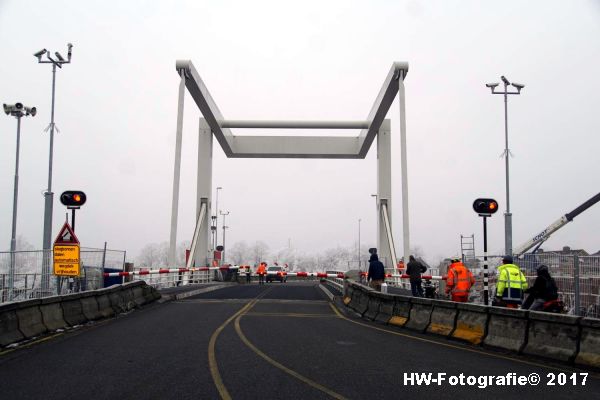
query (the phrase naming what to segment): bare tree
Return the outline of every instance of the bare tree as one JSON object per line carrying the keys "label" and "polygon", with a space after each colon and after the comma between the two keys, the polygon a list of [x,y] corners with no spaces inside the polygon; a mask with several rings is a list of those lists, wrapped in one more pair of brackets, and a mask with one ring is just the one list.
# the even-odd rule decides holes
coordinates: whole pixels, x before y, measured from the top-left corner
{"label": "bare tree", "polygon": [[245,241],[237,242],[227,251],[227,258],[232,261],[235,265],[241,265],[246,263],[252,261],[252,256],[250,253],[250,249]]}
{"label": "bare tree", "polygon": [[254,263],[258,263],[264,261],[268,258],[269,254],[269,246],[265,242],[261,241],[256,241],[250,248],[250,255]]}

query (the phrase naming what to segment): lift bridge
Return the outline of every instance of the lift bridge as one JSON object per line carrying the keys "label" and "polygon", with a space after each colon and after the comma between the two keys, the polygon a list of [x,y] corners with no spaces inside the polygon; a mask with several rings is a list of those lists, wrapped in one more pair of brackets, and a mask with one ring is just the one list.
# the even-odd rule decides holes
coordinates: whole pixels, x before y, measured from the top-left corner
{"label": "lift bridge", "polygon": [[[392,231],[391,148],[391,121],[385,118],[397,93],[399,100],[400,147],[402,187],[403,251],[404,263],[408,263],[409,249],[409,227],[405,103],[404,81],[408,71],[408,62],[393,62],[366,120],[353,121],[286,121],[264,120],[229,120],[224,118],[200,76],[190,60],[177,60],[175,69],[180,77],[178,97],[178,104],[169,257],[169,266],[174,268],[177,232],[180,174],[184,104],[184,97],[186,87],[202,115],[199,125],[196,207],[196,223],[186,268],[209,265],[212,257],[210,246],[210,219],[208,215],[212,205],[212,154],[213,136],[217,140],[228,158],[255,158],[364,159],[376,137],[377,139],[377,217],[378,224],[377,247],[381,256],[391,260],[394,267],[398,264]],[[274,129],[361,129],[356,137],[322,136],[236,136],[231,132],[231,128]]]}

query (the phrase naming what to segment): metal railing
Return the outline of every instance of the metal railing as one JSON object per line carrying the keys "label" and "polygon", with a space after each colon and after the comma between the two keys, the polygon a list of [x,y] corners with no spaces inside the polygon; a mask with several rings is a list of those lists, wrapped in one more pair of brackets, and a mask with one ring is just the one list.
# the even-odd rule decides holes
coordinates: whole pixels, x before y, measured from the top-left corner
{"label": "metal railing", "polygon": [[[558,288],[560,298],[565,304],[570,314],[596,318],[600,318],[600,256],[578,256],[577,255],[545,252],[536,254],[526,254],[515,262],[526,276],[529,286],[533,285],[537,275],[536,270],[541,265],[546,265]],[[477,257],[467,263],[476,278],[476,285],[471,291],[471,300],[482,304],[483,257]],[[487,258],[490,266],[489,275],[490,297],[494,296],[497,279],[497,267],[502,264],[502,256],[492,256]]]}
{"label": "metal railing", "polygon": [[[51,273],[47,275],[43,273],[44,250],[7,252],[0,252],[0,303],[11,301],[19,301],[29,299],[41,298],[55,295],[88,290],[93,290],[104,287],[103,268],[123,269],[125,251],[81,248],[80,252],[81,274],[77,277],[66,277],[58,278]],[[13,288],[10,287],[10,266],[14,259]],[[51,249],[46,256],[51,260],[53,256]],[[49,284],[47,288],[43,287],[44,278]]]}

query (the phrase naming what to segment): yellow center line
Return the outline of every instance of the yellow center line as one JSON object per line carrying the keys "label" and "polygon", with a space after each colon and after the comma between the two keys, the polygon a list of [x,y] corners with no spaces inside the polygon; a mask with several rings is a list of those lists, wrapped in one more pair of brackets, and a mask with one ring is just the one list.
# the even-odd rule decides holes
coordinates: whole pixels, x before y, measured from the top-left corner
{"label": "yellow center line", "polygon": [[271,317],[269,316],[276,317],[289,317],[310,318],[338,318],[337,316],[329,314],[315,313],[279,313],[257,312],[248,312],[243,315],[246,316],[264,316]]}
{"label": "yellow center line", "polygon": [[[370,325],[362,322],[356,321],[345,316],[341,313],[333,303],[330,303],[330,306],[339,317],[345,320],[368,328],[411,339],[446,347],[479,354],[495,358],[498,358],[543,368],[555,370],[563,372],[570,372],[581,371],[581,369],[574,368],[570,369],[562,368],[535,362],[498,354],[490,353],[481,350],[440,342],[433,340],[419,337]],[[599,376],[592,372],[586,371],[584,372],[589,372],[590,376],[599,379]]]}
{"label": "yellow center line", "polygon": [[222,325],[217,328],[211,337],[209,342],[208,355],[209,369],[215,385],[220,395],[223,400],[231,400],[231,396],[225,386],[221,377],[218,367],[215,350],[217,338],[227,325],[234,319],[254,306],[254,305],[259,299],[267,294],[272,288],[268,288],[248,303],[233,315],[225,321]]}
{"label": "yellow center line", "polygon": [[240,313],[236,318],[234,323],[236,332],[245,345],[251,349],[255,353],[269,363],[277,368],[303,382],[310,386],[327,394],[336,399],[346,399],[342,395],[337,393],[302,375],[294,371],[271,358],[251,343],[244,334],[241,329],[240,322],[241,317],[245,315],[245,313]]}

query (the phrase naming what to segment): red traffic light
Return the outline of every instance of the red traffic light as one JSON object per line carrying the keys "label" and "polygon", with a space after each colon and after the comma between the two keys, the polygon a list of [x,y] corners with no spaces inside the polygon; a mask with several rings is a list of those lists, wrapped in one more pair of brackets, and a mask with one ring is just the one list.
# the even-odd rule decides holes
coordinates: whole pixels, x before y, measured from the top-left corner
{"label": "red traffic light", "polygon": [[60,200],[62,204],[68,207],[79,207],[86,203],[87,198],[85,193],[81,191],[65,191],[60,195]]}
{"label": "red traffic light", "polygon": [[494,199],[484,198],[479,198],[474,201],[473,206],[474,211],[481,215],[490,215],[495,213],[498,209],[498,203]]}

